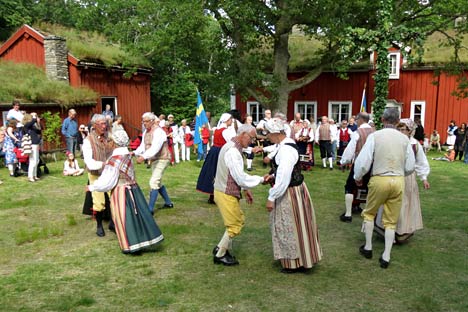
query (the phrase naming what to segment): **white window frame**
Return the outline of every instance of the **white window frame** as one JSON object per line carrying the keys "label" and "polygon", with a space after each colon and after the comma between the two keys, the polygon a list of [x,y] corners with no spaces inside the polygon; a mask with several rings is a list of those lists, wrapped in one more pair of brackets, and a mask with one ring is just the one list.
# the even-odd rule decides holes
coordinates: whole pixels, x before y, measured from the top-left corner
{"label": "white window frame", "polygon": [[[294,111],[295,113],[300,112],[304,120],[309,120],[311,116],[308,116],[307,113],[307,107],[309,106],[313,106],[313,117],[315,122],[317,122],[317,101],[295,101],[294,106]],[[299,106],[302,106],[300,105],[304,105],[304,110],[302,111],[299,110]]]}
{"label": "white window frame", "polygon": [[400,73],[400,60],[401,56],[400,52],[393,52],[388,54],[390,70],[389,75],[389,79],[399,79]]}
{"label": "white window frame", "polygon": [[9,111],[2,111],[3,125],[5,128],[6,126],[7,120],[7,116]]}
{"label": "white window frame", "polygon": [[349,111],[348,115],[346,119],[349,121],[349,119],[353,116],[352,111],[352,101],[329,101],[328,110],[328,119],[333,118],[336,124],[338,124],[342,121],[340,120],[336,120],[334,117],[336,116],[332,116],[332,106],[335,105],[340,105],[340,107],[339,109],[341,113],[341,107],[345,105],[349,107]]}
{"label": "white window frame", "polygon": [[247,104],[247,114],[250,115],[252,105],[257,107],[257,112],[256,116],[252,115],[252,121],[256,124],[262,119],[263,119],[265,109],[256,101],[248,101]]}
{"label": "white window frame", "polygon": [[411,101],[410,119],[411,118],[414,122],[415,118],[415,107],[418,105],[422,106],[421,107],[421,114],[420,118],[421,122],[421,125],[424,126],[425,122],[425,114],[426,102],[424,101],[418,100],[420,101],[414,100],[416,101]]}

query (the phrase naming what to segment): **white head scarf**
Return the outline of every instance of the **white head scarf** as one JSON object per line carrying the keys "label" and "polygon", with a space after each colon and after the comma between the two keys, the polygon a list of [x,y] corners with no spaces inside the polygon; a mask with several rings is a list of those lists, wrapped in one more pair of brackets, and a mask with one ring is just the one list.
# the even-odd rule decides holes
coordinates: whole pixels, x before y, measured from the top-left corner
{"label": "white head scarf", "polygon": [[217,129],[218,128],[224,123],[233,117],[232,116],[232,115],[228,113],[223,113],[221,116],[217,125]]}
{"label": "white head scarf", "polygon": [[285,130],[284,121],[279,118],[275,118],[272,118],[265,123],[265,127],[268,132],[273,133],[277,133],[284,132]]}
{"label": "white head scarf", "polygon": [[118,130],[112,134],[112,138],[118,147],[124,147],[128,146],[129,142],[129,138],[125,130]]}

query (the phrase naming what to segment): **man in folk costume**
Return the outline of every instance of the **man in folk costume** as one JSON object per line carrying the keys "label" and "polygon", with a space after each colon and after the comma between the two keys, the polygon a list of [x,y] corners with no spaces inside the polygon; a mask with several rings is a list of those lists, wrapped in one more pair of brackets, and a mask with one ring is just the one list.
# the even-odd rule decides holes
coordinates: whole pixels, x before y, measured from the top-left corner
{"label": "man in folk costume", "polygon": [[[370,118],[369,114],[365,112],[361,112],[356,117],[358,129],[352,133],[347,127],[345,131],[350,131],[351,133],[351,139],[343,153],[341,160],[341,165],[344,166],[348,164],[353,164],[354,159],[358,156],[368,137],[374,130],[368,123]],[[355,182],[354,177],[354,164],[352,166],[345,185],[345,212],[340,217],[341,222],[352,222],[352,206],[356,192],[357,194],[358,187]],[[362,184],[361,188],[366,189],[370,178],[370,172],[367,172],[362,179]]]}
{"label": "man in folk costume", "polygon": [[321,157],[322,158],[323,168],[327,167],[326,163],[328,158],[330,170],[333,170],[332,146],[331,143],[332,135],[330,125],[328,122],[328,117],[324,116],[323,115],[321,125],[316,130],[315,140],[316,144],[319,144]]}
{"label": "man in folk costume", "polygon": [[[299,112],[295,114],[295,118],[289,124],[292,130],[294,137],[303,127],[303,122],[301,114]],[[308,121],[307,122],[308,124]]]}
{"label": "man in folk costume", "polygon": [[[84,160],[88,174],[89,185],[93,185],[95,181],[99,178],[106,161],[112,154],[114,147],[114,143],[107,135],[107,124],[106,117],[101,114],[95,114],[91,120],[92,129],[90,133],[83,141],[82,151]],[[100,237],[106,236],[102,225],[103,215],[105,208],[105,193],[94,191],[91,193],[93,204],[92,209],[96,219],[97,225],[97,229],[96,234]],[[109,224],[109,229],[113,229],[112,224]]]}
{"label": "man in folk costume", "polygon": [[[341,125],[338,131],[338,150],[337,154],[339,159],[341,160],[342,154],[343,156],[344,151],[348,145],[351,140],[351,135],[353,132],[346,126],[348,125],[347,120],[341,120]],[[341,161],[340,160],[339,164],[342,165]],[[343,165],[342,168],[344,168]]]}
{"label": "man in folk costume", "polygon": [[224,145],[219,152],[214,188],[214,200],[219,209],[225,225],[226,229],[224,234],[220,241],[213,251],[213,260],[215,264],[221,264],[229,266],[240,264],[232,254],[232,238],[239,235],[244,225],[245,218],[240,206],[241,190],[244,189],[244,195],[248,204],[252,204],[253,198],[250,189],[265,181],[263,177],[249,175],[243,171],[244,164],[243,162],[242,149],[247,148],[252,141],[256,138],[256,132],[253,126],[244,124],[240,126],[237,131],[237,135]]}
{"label": "man in folk costume", "polygon": [[411,174],[415,167],[415,157],[408,137],[398,131],[395,127],[399,120],[399,111],[394,108],[386,108],[381,119],[385,128],[369,135],[366,142],[355,161],[354,168],[354,178],[358,186],[362,185],[363,176],[371,169],[371,178],[369,182],[369,190],[366,207],[362,214],[364,220],[362,229],[365,234],[365,244],[358,249],[361,255],[368,259],[372,258],[372,238],[374,227],[374,220],[380,206],[384,204],[383,220],[385,231],[385,248],[379,260],[380,268],[387,268],[390,263],[390,256],[395,236],[395,231],[402,204],[405,182],[405,175]]}
{"label": "man in folk costume", "polygon": [[168,147],[168,142],[166,133],[159,125],[159,120],[152,112],[147,112],[142,115],[142,120],[145,128],[142,141],[140,145],[134,152],[137,157],[137,163],[142,163],[148,161],[151,163],[152,174],[149,183],[151,189],[149,197],[149,209],[152,214],[154,214],[154,207],[159,193],[165,201],[163,208],[173,208],[173,205],[165,187],[162,183],[162,177],[166,168],[170,165],[171,159],[171,154]]}

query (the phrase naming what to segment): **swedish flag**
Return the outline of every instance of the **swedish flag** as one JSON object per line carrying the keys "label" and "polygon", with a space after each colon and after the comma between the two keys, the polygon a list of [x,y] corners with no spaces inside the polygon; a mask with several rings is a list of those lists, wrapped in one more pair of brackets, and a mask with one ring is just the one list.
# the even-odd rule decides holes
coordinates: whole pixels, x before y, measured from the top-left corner
{"label": "swedish flag", "polygon": [[198,144],[198,152],[203,155],[203,148],[202,144],[201,131],[202,125],[208,123],[208,118],[207,118],[199,91],[197,89],[197,103],[195,129],[194,140],[194,144]]}

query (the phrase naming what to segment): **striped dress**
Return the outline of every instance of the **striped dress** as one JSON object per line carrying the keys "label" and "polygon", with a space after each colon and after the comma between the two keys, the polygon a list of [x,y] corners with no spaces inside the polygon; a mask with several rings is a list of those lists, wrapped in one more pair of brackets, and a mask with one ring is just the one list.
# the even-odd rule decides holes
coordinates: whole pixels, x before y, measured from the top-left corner
{"label": "striped dress", "polygon": [[278,153],[274,160],[278,166],[276,173],[276,179],[274,185],[270,191],[269,199],[274,198],[274,208],[270,215],[270,226],[272,237],[274,260],[280,260],[282,267],[288,269],[304,268],[308,269],[320,261],[322,257],[314,209],[310,194],[306,185],[304,182],[297,186],[290,186],[292,172],[294,164],[297,163],[298,155],[292,147],[286,146],[294,142],[287,137],[279,146]]}

